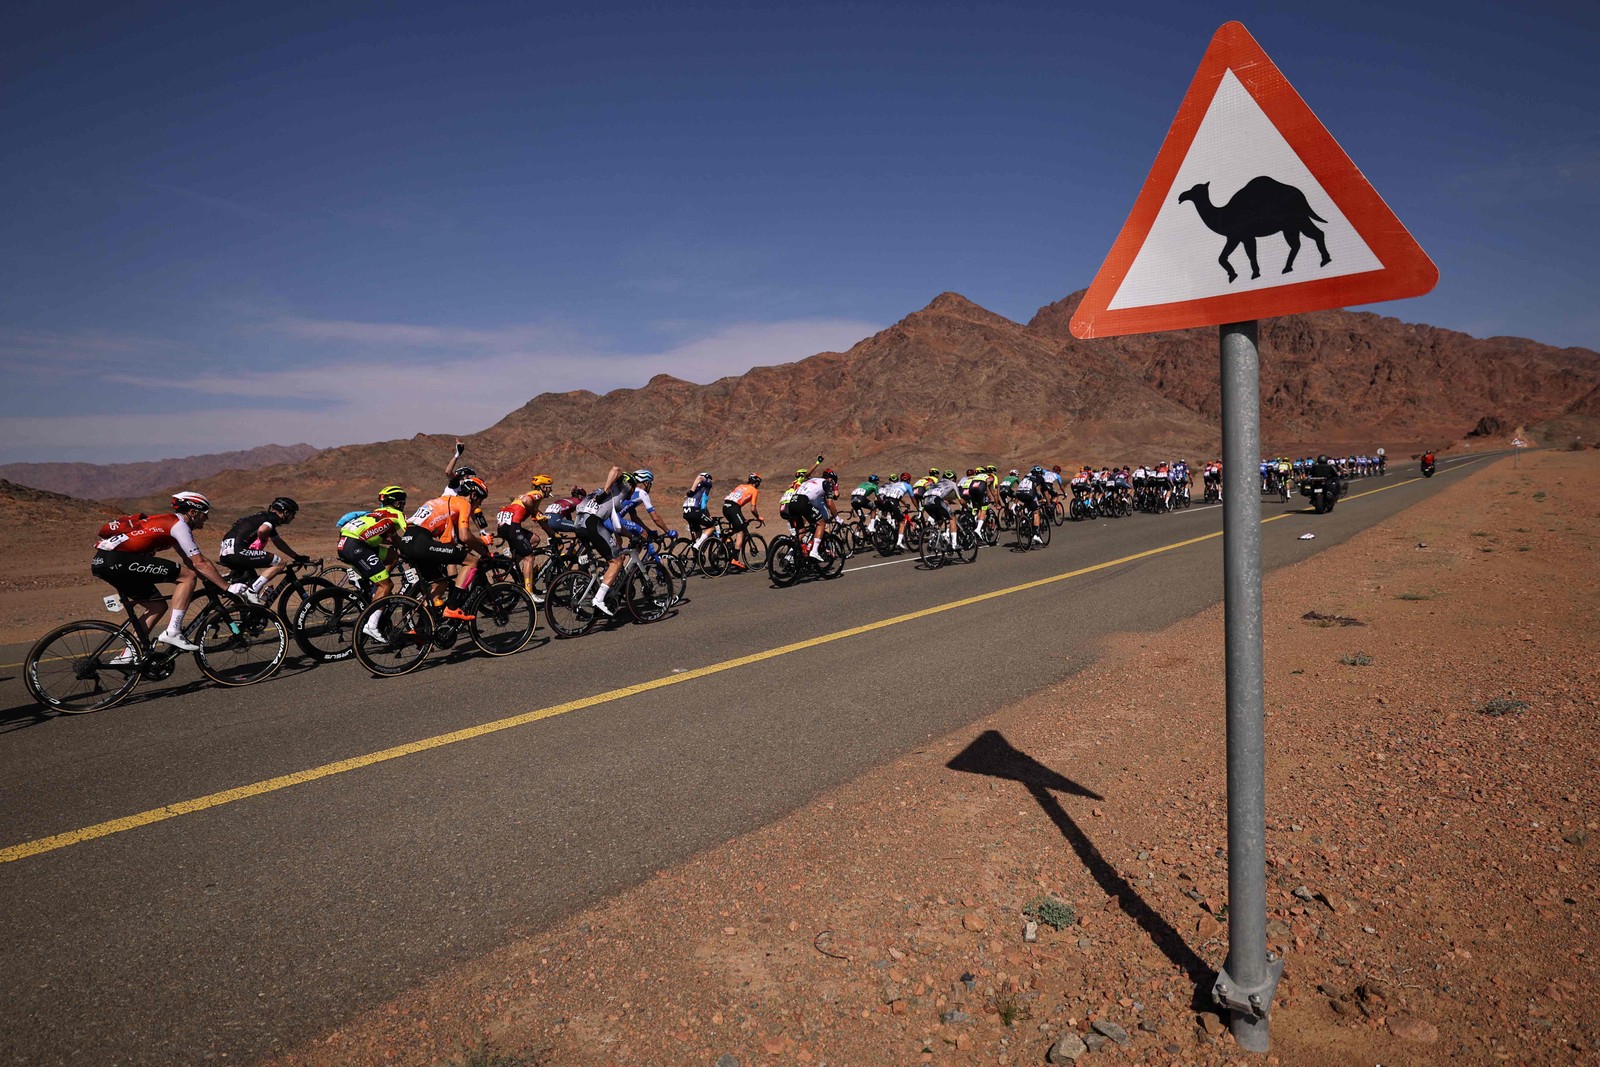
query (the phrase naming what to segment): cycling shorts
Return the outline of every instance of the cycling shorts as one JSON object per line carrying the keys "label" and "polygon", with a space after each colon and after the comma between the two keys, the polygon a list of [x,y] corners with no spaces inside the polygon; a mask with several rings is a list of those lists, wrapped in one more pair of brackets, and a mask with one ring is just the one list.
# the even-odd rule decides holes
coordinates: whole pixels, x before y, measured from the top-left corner
{"label": "cycling shorts", "polygon": [[976,508],[983,507],[987,500],[987,490],[985,485],[981,483],[973,483],[963,493],[964,497]]}
{"label": "cycling shorts", "polygon": [[604,527],[601,515],[582,515],[582,521],[577,532],[580,539],[605,561],[609,563],[616,558],[618,548],[617,543],[612,533]]}
{"label": "cycling shorts", "polygon": [[513,559],[519,560],[533,553],[535,547],[533,543],[531,532],[519,524],[509,524],[501,524],[497,529],[497,534],[507,545],[511,550]]}
{"label": "cycling shorts", "polygon": [[803,523],[817,521],[821,516],[810,498],[802,494],[797,494],[780,508],[780,515],[797,526]]}
{"label": "cycling shorts", "polygon": [[219,556],[218,563],[229,568],[252,572],[267,568],[281,562],[281,558],[269,551],[248,549],[229,553]]}
{"label": "cycling shorts", "polygon": [[728,521],[733,532],[738,533],[746,531],[748,527],[748,523],[743,514],[741,505],[733,501],[725,501],[722,506],[723,517]]}
{"label": "cycling shorts", "polygon": [[437,541],[430,532],[418,526],[409,527],[402,539],[401,554],[404,559],[413,564],[424,578],[431,581],[443,580],[446,576],[445,567],[450,564],[457,564],[463,561],[467,554],[466,546],[460,543],[444,543]]}
{"label": "cycling shorts", "polygon": [[877,504],[875,497],[859,496],[852,496],[851,501],[851,507],[853,511],[862,512],[870,512],[876,510]]}
{"label": "cycling shorts", "polygon": [[352,537],[342,537],[337,550],[338,558],[356,571],[361,578],[376,585],[390,578],[390,563],[392,550],[372,544],[360,538]]}
{"label": "cycling shorts", "polygon": [[155,588],[155,582],[176,582],[182,569],[177,562],[151,553],[122,552],[111,550],[97,553],[91,562],[91,574],[110,584],[127,600],[137,602],[157,599],[161,596]]}
{"label": "cycling shorts", "polygon": [[700,507],[683,507],[683,515],[691,537],[697,536],[701,531],[710,527],[713,521],[707,509]]}
{"label": "cycling shorts", "polygon": [[950,518],[950,512],[944,499],[936,496],[926,496],[923,501],[923,510],[936,521],[945,522]]}

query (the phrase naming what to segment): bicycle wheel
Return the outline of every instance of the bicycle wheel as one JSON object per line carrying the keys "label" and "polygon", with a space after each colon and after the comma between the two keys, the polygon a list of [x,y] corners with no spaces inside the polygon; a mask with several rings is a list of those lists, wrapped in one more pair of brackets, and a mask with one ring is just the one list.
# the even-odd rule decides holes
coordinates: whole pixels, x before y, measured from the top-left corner
{"label": "bicycle wheel", "polygon": [[763,536],[747,531],[745,543],[742,553],[742,559],[748,569],[757,570],[766,567],[769,556],[769,549],[767,540]]}
{"label": "bicycle wheel", "polygon": [[896,531],[894,522],[880,520],[872,535],[873,545],[880,556],[886,557],[894,554],[896,543]]}
{"label": "bicycle wheel", "polygon": [[[84,620],[59,626],[36,641],[24,661],[23,674],[27,690],[38,703],[67,714],[81,714],[106,709],[124,699],[137,683],[146,654],[127,623],[120,627],[100,620]],[[113,661],[132,652],[128,661],[120,664]]]}
{"label": "bicycle wheel", "polygon": [[303,577],[296,581],[289,581],[286,574],[271,606],[286,624],[291,624],[308,598],[315,592],[321,589],[330,587],[334,584],[318,577]]}
{"label": "bicycle wheel", "polygon": [[318,663],[330,663],[350,658],[354,653],[353,637],[357,620],[362,610],[362,599],[351,589],[329,586],[315,592],[304,602],[290,627],[296,644],[307,657]]}
{"label": "bicycle wheel", "polygon": [[354,637],[355,658],[369,671],[379,676],[398,676],[419,667],[432,650],[435,625],[432,614],[423,601],[411,596],[393,595],[378,600],[366,608],[358,619]]}
{"label": "bicycle wheel", "polygon": [[1014,526],[1016,534],[1016,546],[1018,550],[1026,552],[1033,547],[1034,528],[1031,514],[1025,511],[1019,510],[1014,518]]}
{"label": "bicycle wheel", "polygon": [[767,558],[767,568],[773,584],[779,587],[787,587],[793,585],[798,579],[802,563],[799,544],[794,537],[784,535],[775,539]]}
{"label": "bicycle wheel", "polygon": [[935,569],[942,565],[944,552],[942,540],[943,530],[928,529],[923,531],[918,539],[919,543],[919,553],[922,564],[929,569]]}
{"label": "bicycle wheel", "polygon": [[529,594],[518,585],[497,584],[486,590],[478,601],[470,628],[471,635],[478,648],[492,656],[503,656],[513,654],[526,646],[534,633],[537,610]]}
{"label": "bicycle wheel", "polygon": [[833,579],[843,573],[845,561],[849,553],[840,537],[830,532],[823,535],[820,550],[825,561],[819,569],[824,579]]}
{"label": "bicycle wheel", "polygon": [[965,563],[973,563],[978,555],[980,544],[980,538],[977,530],[968,522],[963,522],[958,525],[956,552]]}
{"label": "bicycle wheel", "polygon": [[587,571],[572,569],[563,572],[552,581],[546,595],[545,610],[546,619],[553,631],[561,637],[576,637],[588,632],[596,623],[598,614],[589,602],[596,584]]}
{"label": "bicycle wheel", "polygon": [[709,577],[720,577],[726,574],[731,564],[731,548],[728,543],[720,538],[713,538],[705,543],[698,551],[698,564],[702,572]]}
{"label": "bicycle wheel", "polygon": [[642,623],[654,622],[665,616],[675,602],[674,582],[666,567],[658,560],[641,560],[640,570],[630,573],[625,599],[630,612],[636,621]]}
{"label": "bicycle wheel", "polygon": [[1042,547],[1050,545],[1052,534],[1052,524],[1048,521],[1043,521],[1037,529],[1037,533],[1042,541]]}
{"label": "bicycle wheel", "polygon": [[201,647],[193,655],[203,675],[217,684],[231,687],[252,684],[270,677],[283,663],[288,651],[288,629],[279,617],[268,608],[242,603],[236,606],[213,603],[202,611],[191,627],[186,628],[188,638]]}

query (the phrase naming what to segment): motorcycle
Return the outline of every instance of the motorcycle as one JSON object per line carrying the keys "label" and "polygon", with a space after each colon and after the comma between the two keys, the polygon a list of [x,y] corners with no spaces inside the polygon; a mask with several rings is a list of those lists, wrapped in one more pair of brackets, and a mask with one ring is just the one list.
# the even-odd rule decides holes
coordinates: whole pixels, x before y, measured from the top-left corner
{"label": "motorcycle", "polygon": [[1421,472],[1424,478],[1431,478],[1435,472],[1435,462],[1424,460],[1421,465]]}
{"label": "motorcycle", "polygon": [[1326,514],[1333,509],[1341,490],[1340,481],[1336,478],[1326,478],[1319,476],[1311,476],[1302,481],[1299,488],[1301,494],[1311,501],[1315,514]]}

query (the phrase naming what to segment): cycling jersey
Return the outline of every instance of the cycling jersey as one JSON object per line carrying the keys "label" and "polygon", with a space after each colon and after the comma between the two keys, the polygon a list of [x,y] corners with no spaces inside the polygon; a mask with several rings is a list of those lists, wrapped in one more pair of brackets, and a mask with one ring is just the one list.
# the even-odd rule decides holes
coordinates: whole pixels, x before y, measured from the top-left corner
{"label": "cycling jersey", "polygon": [[655,510],[650,494],[642,485],[638,485],[623,498],[619,500],[615,508],[615,514],[618,518],[633,521],[632,513],[641,507],[649,514],[654,514]]}
{"label": "cycling jersey", "polygon": [[926,487],[922,498],[925,504],[932,500],[948,500],[958,492],[958,486],[953,480],[941,479]]}
{"label": "cycling jersey", "polygon": [[852,490],[851,495],[852,501],[865,500],[876,496],[880,492],[879,484],[868,481],[862,483]]}
{"label": "cycling jersey", "polygon": [[194,540],[192,531],[186,520],[177,514],[167,514],[144,518],[128,531],[100,539],[96,545],[97,552],[110,551],[136,553],[153,553],[176,547],[186,556],[197,556],[201,553]]}
{"label": "cycling jersey", "polygon": [[502,507],[496,517],[496,528],[519,525],[537,513],[537,505],[545,499],[546,494],[538,490],[532,490],[518,496]]}
{"label": "cycling jersey", "polygon": [[724,499],[724,504],[733,504],[741,507],[754,505],[760,493],[756,486],[746,483],[741,483],[732,490]]}
{"label": "cycling jersey", "polygon": [[415,532],[409,528],[419,528],[443,544],[452,544],[460,536],[464,536],[471,531],[472,506],[468,498],[456,494],[433,499],[419,506],[408,521],[408,533]]}
{"label": "cycling jersey", "polygon": [[340,528],[341,540],[348,539],[360,540],[375,545],[385,538],[390,532],[403,532],[406,524],[398,510],[391,508],[380,508],[372,512],[360,514]]}
{"label": "cycling jersey", "polygon": [[251,515],[245,516],[234,522],[221,540],[219,548],[219,558],[225,562],[229,556],[239,553],[262,551],[276,532],[278,517],[267,510]]}
{"label": "cycling jersey", "polygon": [[711,483],[710,479],[704,479],[697,482],[684,499],[682,507],[686,514],[691,511],[704,511],[708,506]]}
{"label": "cycling jersey", "polygon": [[894,501],[902,500],[912,494],[912,486],[907,482],[898,480],[883,486],[880,490],[880,496],[886,499]]}

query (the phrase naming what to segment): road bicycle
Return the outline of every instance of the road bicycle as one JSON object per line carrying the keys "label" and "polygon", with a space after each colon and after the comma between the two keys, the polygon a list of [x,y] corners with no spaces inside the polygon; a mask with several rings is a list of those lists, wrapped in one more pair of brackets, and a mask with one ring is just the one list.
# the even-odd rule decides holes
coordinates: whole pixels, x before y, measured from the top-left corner
{"label": "road bicycle", "polygon": [[947,524],[936,520],[924,512],[919,519],[923,529],[919,553],[923,565],[929,569],[937,569],[947,563],[960,561],[971,563],[977,558],[981,540],[976,527],[975,518],[970,511],[963,509],[957,517],[957,530],[952,538]]}
{"label": "road bicycle", "polygon": [[1212,479],[1207,479],[1204,483],[1204,490],[1203,499],[1205,504],[1216,504],[1221,502],[1221,493],[1220,482]]}
{"label": "road bicycle", "polygon": [[[680,599],[681,593],[653,539],[646,538],[629,546],[624,552],[622,568],[615,583],[607,592],[605,603],[617,611],[625,604],[628,614],[638,623],[649,623],[663,618]],[[601,561],[591,558],[587,563],[564,572],[552,582],[544,605],[547,622],[556,634],[565,638],[585,635],[607,616],[592,605],[605,569]]]}
{"label": "road bicycle", "polygon": [[[762,569],[766,564],[769,552],[766,538],[748,529],[742,549],[735,550],[736,535],[723,517],[715,517],[706,536],[696,547],[695,541],[683,537],[668,547],[662,554],[681,560],[684,576],[697,572],[710,577],[720,577],[737,568],[732,565],[736,558],[746,571]],[[762,521],[754,519],[749,525],[754,528],[763,525]]]}
{"label": "road bicycle", "polygon": [[[25,659],[23,673],[26,687],[36,701],[57,711],[73,714],[103,710],[123,701],[141,680],[160,681],[172,676],[183,650],[155,642],[135,610],[120,624],[104,620],[81,620],[61,625],[37,640]],[[234,687],[260,682],[276,672],[288,654],[287,627],[272,610],[206,584],[195,591],[182,634],[199,648],[191,654],[204,677],[220,685]],[[105,597],[107,608],[120,614],[124,609],[119,595]]]}
{"label": "road bicycle", "polygon": [[366,606],[356,620],[352,637],[354,657],[376,676],[397,676],[417,669],[434,649],[452,649],[465,631],[479,650],[491,656],[507,656],[522,650],[531,640],[536,624],[536,608],[530,595],[518,582],[497,581],[498,571],[477,565],[468,583],[461,609],[474,617],[466,622],[442,616],[441,606],[428,588],[419,585],[409,591],[381,598]]}
{"label": "road bicycle", "polygon": [[[792,586],[808,573],[814,573],[825,579],[831,580],[842,574],[847,553],[838,536],[830,531],[825,531],[817,543],[811,524],[803,532],[785,534],[778,537],[771,544],[768,565],[769,576],[774,585],[781,588]],[[814,544],[821,559],[814,558],[811,554]]]}
{"label": "road bicycle", "polygon": [[[1013,501],[1011,507],[1013,525],[1016,532],[1016,549],[1026,552],[1035,547],[1043,547],[1049,545],[1052,534],[1052,524],[1041,514],[1037,519],[1031,508],[1019,501]],[[1041,543],[1037,546],[1033,543],[1036,536]]]}

